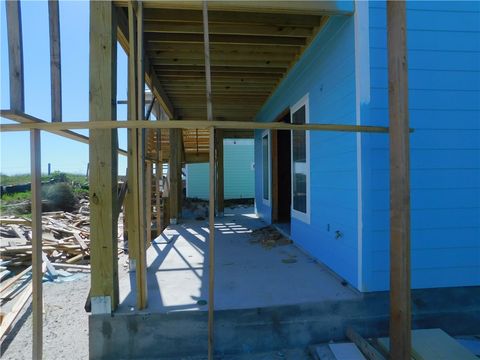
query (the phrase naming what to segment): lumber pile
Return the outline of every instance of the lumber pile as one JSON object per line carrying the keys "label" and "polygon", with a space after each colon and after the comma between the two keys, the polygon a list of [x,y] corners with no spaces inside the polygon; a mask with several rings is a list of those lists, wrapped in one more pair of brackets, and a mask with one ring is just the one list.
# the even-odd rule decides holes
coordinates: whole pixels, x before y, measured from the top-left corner
{"label": "lumber pile", "polygon": [[[53,212],[42,215],[42,227],[43,231],[42,240],[42,248],[45,255],[44,262],[53,266],[78,264],[87,265],[89,262],[89,217],[81,214],[75,214],[67,212]],[[27,266],[31,264],[32,244],[32,234],[29,220],[20,218],[10,217],[10,218],[0,218],[0,254],[2,270],[10,271],[14,268],[21,266]]]}
{"label": "lumber pile", "polygon": [[[7,333],[32,294],[31,268],[32,254],[32,239],[31,222],[28,218],[10,217],[1,217],[0,222],[0,302],[2,309],[0,328],[0,338]],[[75,214],[61,211],[57,212],[44,213],[42,217],[42,249],[43,273],[52,280],[58,277],[71,276],[65,269],[71,271],[90,270],[90,247],[89,216],[81,214],[89,213],[86,203],[82,213]]]}

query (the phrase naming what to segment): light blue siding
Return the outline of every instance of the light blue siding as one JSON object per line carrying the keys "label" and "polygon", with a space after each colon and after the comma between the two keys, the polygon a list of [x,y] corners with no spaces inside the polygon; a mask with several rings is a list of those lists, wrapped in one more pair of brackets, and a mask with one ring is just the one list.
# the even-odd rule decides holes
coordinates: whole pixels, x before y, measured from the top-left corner
{"label": "light blue siding", "polygon": [[[412,287],[416,288],[479,285],[480,281],[480,6],[478,2],[407,2],[407,10],[410,122],[415,131],[411,136],[411,207]],[[364,283],[366,291],[387,290],[389,285],[389,185],[388,138],[372,135],[362,135],[363,207]],[[385,2],[370,2],[370,56],[371,102],[362,106],[362,124],[388,124],[388,74],[387,67]]]}
{"label": "light blue siding", "polygon": [[[356,138],[355,134],[341,133],[310,132],[310,197],[311,201],[310,224],[292,218],[291,235],[294,242],[357,287],[357,260],[358,250],[357,221]],[[308,93],[309,97],[309,117],[311,123],[327,123],[350,124],[355,123],[355,71],[354,26],[353,17],[332,17],[322,31],[274,94],[257,115],[257,121],[273,121],[285,109],[295,104]],[[263,203],[261,191],[261,164],[260,131],[256,131],[256,212],[267,221],[271,222],[271,208]],[[335,233],[338,229],[344,236],[336,240]]]}
{"label": "light blue siding", "polygon": [[[229,199],[254,198],[254,170],[253,166],[254,160],[254,147],[253,140],[245,139],[240,139],[236,140],[224,140],[224,193],[225,199]],[[187,164],[187,197],[205,199],[209,199],[209,169],[208,164],[204,163],[198,164]]]}

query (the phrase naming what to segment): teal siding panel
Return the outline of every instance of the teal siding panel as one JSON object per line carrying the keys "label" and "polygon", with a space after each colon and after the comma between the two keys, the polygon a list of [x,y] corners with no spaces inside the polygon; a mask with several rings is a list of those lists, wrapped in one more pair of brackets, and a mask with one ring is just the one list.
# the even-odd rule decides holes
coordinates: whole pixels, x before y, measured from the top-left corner
{"label": "teal siding panel", "polygon": [[[231,199],[254,198],[254,147],[253,140],[243,139],[238,140],[225,140],[224,145],[224,193],[225,199]],[[209,197],[209,168],[207,163],[199,164],[187,164],[187,197],[207,200]]]}

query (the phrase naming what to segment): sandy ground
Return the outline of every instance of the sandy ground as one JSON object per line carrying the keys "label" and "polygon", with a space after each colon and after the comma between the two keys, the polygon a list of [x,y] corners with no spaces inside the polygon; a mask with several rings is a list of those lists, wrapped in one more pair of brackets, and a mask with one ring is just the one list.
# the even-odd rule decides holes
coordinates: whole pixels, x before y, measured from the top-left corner
{"label": "sandy ground", "polygon": [[[90,273],[85,273],[73,281],[60,283],[44,282],[44,313],[43,359],[49,360],[74,359],[88,359],[88,316],[84,309],[85,300],[90,288]],[[32,359],[32,329],[31,302],[29,306],[24,308],[13,328],[3,341],[1,345],[1,360],[9,360]]]}

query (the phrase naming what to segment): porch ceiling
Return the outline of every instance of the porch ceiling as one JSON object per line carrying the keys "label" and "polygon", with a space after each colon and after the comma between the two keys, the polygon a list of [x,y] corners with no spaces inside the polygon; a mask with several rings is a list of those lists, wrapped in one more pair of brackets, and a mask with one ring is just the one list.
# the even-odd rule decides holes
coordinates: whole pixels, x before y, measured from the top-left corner
{"label": "porch ceiling", "polygon": [[[308,45],[327,18],[314,9],[315,2],[300,2],[292,8],[290,2],[273,2],[271,7],[259,6],[254,2],[212,2],[209,6],[210,55],[211,59],[213,110],[215,120],[244,121],[251,121],[262,105]],[[206,119],[206,106],[203,31],[201,2],[193,2],[149,1],[144,3],[144,33],[146,54],[158,79],[175,110],[175,119]],[[116,4],[123,7],[127,4],[121,1]],[[282,7],[274,4],[281,3]]]}

